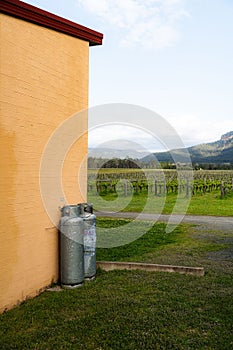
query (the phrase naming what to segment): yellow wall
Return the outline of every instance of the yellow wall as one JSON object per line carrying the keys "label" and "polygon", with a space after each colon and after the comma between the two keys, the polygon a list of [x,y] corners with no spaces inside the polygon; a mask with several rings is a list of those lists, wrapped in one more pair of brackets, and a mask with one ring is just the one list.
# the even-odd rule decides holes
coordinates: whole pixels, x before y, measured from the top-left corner
{"label": "yellow wall", "polygon": [[[55,31],[6,15],[1,15],[1,105],[0,128],[1,151],[0,158],[0,211],[1,215],[0,236],[0,311],[9,308],[28,297],[35,295],[52,281],[56,281],[58,276],[58,236],[56,227],[47,214],[41,199],[39,181],[40,163],[44,148],[48,140],[56,128],[65,120],[78,111],[88,108],[88,67],[89,43]],[[83,155],[87,153],[87,132],[73,146],[65,160],[62,172],[64,189],[67,202],[71,204],[86,201],[86,170],[85,165],[81,171],[81,194],[77,185],[77,176]],[[81,115],[77,127],[83,130],[87,128],[87,116]],[[58,207],[62,204],[60,198],[54,198],[54,210],[59,213]],[[54,178],[49,178],[51,185]]]}

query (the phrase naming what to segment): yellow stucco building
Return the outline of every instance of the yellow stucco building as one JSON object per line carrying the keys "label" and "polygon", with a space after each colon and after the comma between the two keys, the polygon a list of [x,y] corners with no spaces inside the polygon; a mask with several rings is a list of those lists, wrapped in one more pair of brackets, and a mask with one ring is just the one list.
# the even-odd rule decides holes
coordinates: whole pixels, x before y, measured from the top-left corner
{"label": "yellow stucco building", "polygon": [[[29,297],[35,296],[53,281],[58,280],[58,235],[56,225],[59,220],[59,208],[63,199],[54,198],[54,207],[57,223],[52,222],[41,197],[40,180],[40,168],[46,145],[54,132],[65,121],[78,112],[88,108],[88,80],[89,46],[101,45],[103,36],[102,34],[17,0],[6,0],[0,2],[1,12],[1,89],[0,140],[1,147],[0,164],[1,173],[0,180],[0,206],[1,210],[0,241],[0,312],[8,309]],[[80,135],[70,148],[62,165],[62,178],[66,199],[71,204],[86,201],[86,167],[81,162],[88,151],[87,142],[87,113],[80,113],[76,132]],[[48,183],[52,185],[57,174],[48,175]],[[77,129],[82,128],[81,135]],[[46,173],[43,181],[46,182]],[[79,180],[76,179],[79,172]]]}

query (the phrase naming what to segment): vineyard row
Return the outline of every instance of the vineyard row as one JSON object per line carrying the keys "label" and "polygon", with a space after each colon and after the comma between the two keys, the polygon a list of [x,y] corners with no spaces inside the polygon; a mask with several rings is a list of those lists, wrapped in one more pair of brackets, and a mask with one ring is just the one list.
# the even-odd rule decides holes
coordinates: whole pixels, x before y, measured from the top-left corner
{"label": "vineyard row", "polygon": [[178,178],[199,180],[224,181],[230,181],[233,177],[233,170],[200,170],[196,171],[182,170],[175,170],[141,169],[101,169],[97,170],[88,170],[88,180],[108,180],[106,181],[124,179],[133,180],[160,180],[166,179],[166,181],[170,181]]}
{"label": "vineyard row", "polygon": [[189,181],[191,179],[187,178],[179,181],[177,179],[169,180],[156,180],[152,181],[152,179],[148,180],[140,180],[136,179],[130,180],[123,179],[117,180],[101,180],[99,179],[94,181],[88,180],[88,191],[93,193],[93,190],[96,194],[107,193],[121,193],[126,196],[132,193],[138,193],[147,192],[154,193],[154,195],[163,195],[171,193],[181,193],[185,192],[186,196],[215,191],[220,189],[221,196],[224,197],[229,191],[233,191],[233,178],[225,180],[211,180],[206,178],[197,180]]}

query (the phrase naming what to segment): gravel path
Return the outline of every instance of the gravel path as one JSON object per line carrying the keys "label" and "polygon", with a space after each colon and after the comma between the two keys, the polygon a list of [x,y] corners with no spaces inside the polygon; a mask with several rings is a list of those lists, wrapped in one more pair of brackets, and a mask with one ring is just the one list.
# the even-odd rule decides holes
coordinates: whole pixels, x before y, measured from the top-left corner
{"label": "gravel path", "polygon": [[210,227],[211,229],[233,231],[233,217],[227,217],[205,216],[185,215],[184,217],[180,215],[176,215],[156,214],[144,214],[133,212],[96,212],[96,215],[101,217],[118,218],[134,218],[138,217],[142,220],[151,220],[155,221],[166,222],[170,219],[170,223],[176,223],[182,219],[182,223],[189,223],[203,226],[202,225]]}

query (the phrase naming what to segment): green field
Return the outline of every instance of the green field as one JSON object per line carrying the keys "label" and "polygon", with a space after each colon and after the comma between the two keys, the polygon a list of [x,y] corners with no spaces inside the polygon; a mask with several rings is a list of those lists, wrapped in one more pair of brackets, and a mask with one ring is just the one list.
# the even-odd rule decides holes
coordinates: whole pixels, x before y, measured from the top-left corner
{"label": "green field", "polygon": [[[187,211],[182,211],[183,206],[182,201],[186,204],[188,199],[184,198],[177,199],[177,195],[173,194],[170,194],[165,197],[150,197],[147,203],[148,196],[146,193],[142,193],[133,195],[132,198],[120,195],[109,193],[104,193],[99,196],[92,193],[88,193],[88,201],[93,203],[95,209],[101,211],[108,211],[141,212],[143,210],[148,213],[157,213],[170,214],[173,210],[176,202],[180,203],[180,210],[175,211],[178,213],[185,213],[195,215],[204,215],[227,216],[233,216],[233,193],[230,193],[223,198],[222,199],[218,191],[214,191],[214,192],[196,195],[191,197],[190,203],[188,204]],[[145,208],[146,202],[148,207]]]}
{"label": "green field", "polygon": [[[193,179],[186,183],[189,172],[184,173],[184,179],[180,181],[181,186],[178,185],[176,171],[170,170],[163,171],[162,176],[160,171],[153,170],[121,169],[100,169],[97,177],[94,181],[95,171],[89,171],[88,201],[93,203],[96,210],[103,211],[125,211],[134,212],[161,213],[165,214],[176,213],[199,215],[233,216],[233,189],[232,187],[233,171],[199,171],[193,172]],[[156,195],[155,192],[155,180],[157,182]],[[224,196],[222,193],[222,188],[224,189]]]}

